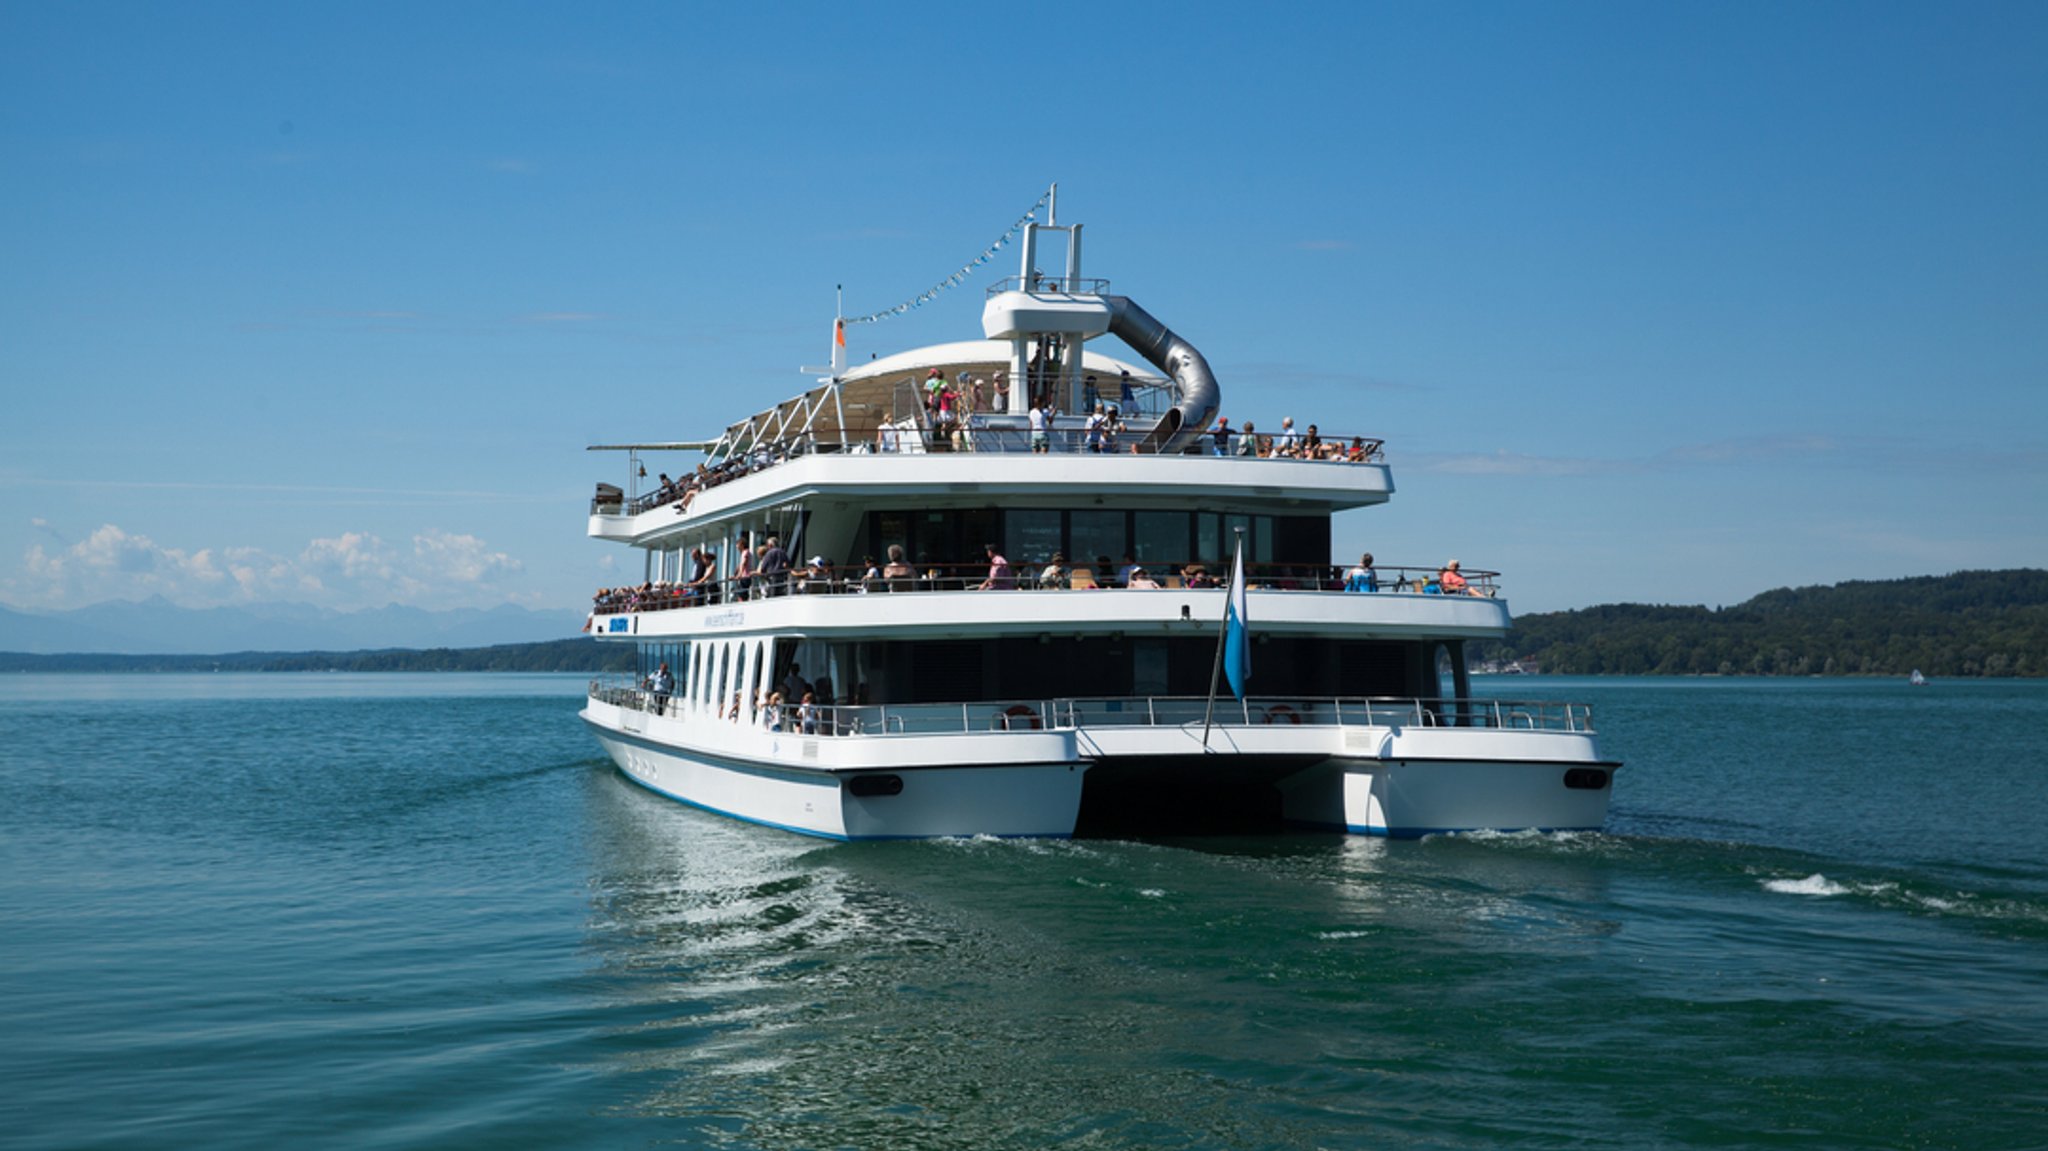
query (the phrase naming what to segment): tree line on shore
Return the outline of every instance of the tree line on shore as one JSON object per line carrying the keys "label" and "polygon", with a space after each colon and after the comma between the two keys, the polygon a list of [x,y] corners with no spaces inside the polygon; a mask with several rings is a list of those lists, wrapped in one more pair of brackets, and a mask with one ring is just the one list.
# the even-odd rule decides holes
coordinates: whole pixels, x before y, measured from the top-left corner
{"label": "tree line on shore", "polygon": [[1905,676],[1915,669],[1939,677],[2040,677],[2048,674],[2048,570],[2011,569],[1773,590],[1728,608],[1616,604],[1520,617],[1504,641],[1467,645],[1473,661],[1535,661],[1545,674],[1844,675]]}
{"label": "tree line on shore", "polygon": [[[1471,661],[1535,663],[1546,674],[1903,676],[1916,669],[1936,677],[2048,677],[2048,569],[2009,569],[1768,591],[1732,608],[1616,604],[1520,617],[1506,640],[1468,644]],[[0,653],[0,672],[385,671],[593,672],[634,670],[633,647],[581,638],[463,649],[392,649],[350,652],[247,652],[206,655],[36,654]]]}

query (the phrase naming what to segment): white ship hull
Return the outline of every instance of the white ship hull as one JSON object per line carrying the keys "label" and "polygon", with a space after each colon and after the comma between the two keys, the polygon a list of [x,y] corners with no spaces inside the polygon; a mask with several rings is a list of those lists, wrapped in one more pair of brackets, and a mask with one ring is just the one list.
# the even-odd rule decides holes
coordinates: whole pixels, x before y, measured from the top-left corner
{"label": "white ship hull", "polygon": [[[1589,734],[1384,725],[1225,723],[1211,727],[1205,750],[1200,725],[1118,723],[1060,730],[964,731],[950,735],[914,734],[804,735],[666,715],[592,698],[583,715],[621,771],[637,784],[686,804],[750,822],[832,839],[853,840],[972,836],[1065,838],[1083,826],[1090,797],[1124,811],[1181,811],[1206,799],[1228,801],[1270,787],[1275,815],[1287,825],[1396,837],[1474,830],[1598,830],[1607,815],[1611,764],[1599,762]],[[1050,713],[1086,715],[1086,709],[1064,703]]]}
{"label": "white ship hull", "polygon": [[[1083,771],[1074,754],[1072,732],[981,732],[952,735],[810,736],[651,714],[590,699],[583,716],[625,776],[646,788],[697,807],[747,821],[832,839],[890,839],[989,835],[1005,837],[1066,837],[1073,833],[1080,802]],[[901,781],[894,794],[858,794],[854,780]]]}

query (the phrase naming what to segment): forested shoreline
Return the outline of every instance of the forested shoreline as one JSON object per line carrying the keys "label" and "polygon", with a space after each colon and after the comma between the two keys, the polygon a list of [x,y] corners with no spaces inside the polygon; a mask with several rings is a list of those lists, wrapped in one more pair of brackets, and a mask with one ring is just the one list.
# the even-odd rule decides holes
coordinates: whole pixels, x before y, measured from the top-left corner
{"label": "forested shoreline", "polygon": [[[1915,669],[1936,677],[2048,677],[2048,570],[2014,569],[1773,590],[1726,608],[1616,604],[1519,617],[1506,640],[1467,645],[1473,663],[1521,663],[1545,673],[1595,675],[1830,675],[1903,676]],[[346,652],[244,652],[206,655],[36,654],[0,653],[0,672],[178,672],[211,671],[313,672],[583,672],[633,669],[631,646],[576,639],[474,648],[392,649]]]}
{"label": "forested shoreline", "polygon": [[1728,608],[1618,604],[1520,617],[1506,641],[1468,645],[1469,656],[1475,661],[1533,662],[1545,674],[1628,675],[1832,675],[1905,676],[1915,669],[1938,677],[2040,677],[2048,674],[2048,570],[2010,569],[1773,590]]}

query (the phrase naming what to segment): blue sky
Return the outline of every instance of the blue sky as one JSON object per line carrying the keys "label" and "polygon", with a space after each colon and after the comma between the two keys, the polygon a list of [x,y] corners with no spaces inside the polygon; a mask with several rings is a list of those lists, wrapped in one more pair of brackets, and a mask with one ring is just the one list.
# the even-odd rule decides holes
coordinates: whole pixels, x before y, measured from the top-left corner
{"label": "blue sky", "polygon": [[[582,536],[590,485],[623,473],[587,443],[696,437],[798,390],[825,353],[835,284],[853,313],[893,306],[972,258],[1057,179],[1063,221],[1088,225],[1087,265],[1201,348],[1223,381],[1226,415],[1386,437],[1399,491],[1392,505],[1339,519],[1339,556],[1369,546],[1384,563],[1499,569],[1517,611],[1618,601],[1730,604],[1772,587],[2048,563],[2048,5],[1602,4],[913,6],[36,4],[5,0],[0,14],[0,603],[42,609],[156,594],[194,606],[283,598],[348,609],[386,604],[576,606],[626,555]],[[994,268],[908,317],[855,329],[855,357],[978,334],[982,283],[1009,268],[1007,249]]]}

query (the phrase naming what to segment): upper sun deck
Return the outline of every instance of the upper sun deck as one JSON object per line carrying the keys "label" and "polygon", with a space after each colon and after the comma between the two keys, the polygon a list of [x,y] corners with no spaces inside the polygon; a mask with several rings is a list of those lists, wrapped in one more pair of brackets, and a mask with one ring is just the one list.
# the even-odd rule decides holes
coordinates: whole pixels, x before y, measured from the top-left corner
{"label": "upper sun deck", "polygon": [[1297,514],[1327,514],[1387,502],[1395,488],[1378,440],[1359,440],[1358,459],[1307,459],[1276,454],[1270,443],[1245,455],[1115,453],[1089,450],[1086,430],[1062,427],[1049,434],[1045,452],[1032,452],[1029,429],[1009,427],[1010,417],[995,417],[966,431],[963,442],[934,443],[926,433],[906,429],[883,451],[863,443],[846,450],[802,442],[764,446],[669,487],[629,499],[618,488],[602,487],[592,506],[588,535],[621,542],[639,542],[792,503],[840,499],[870,507],[893,504],[922,507],[1036,501],[1128,508],[1206,506]]}

